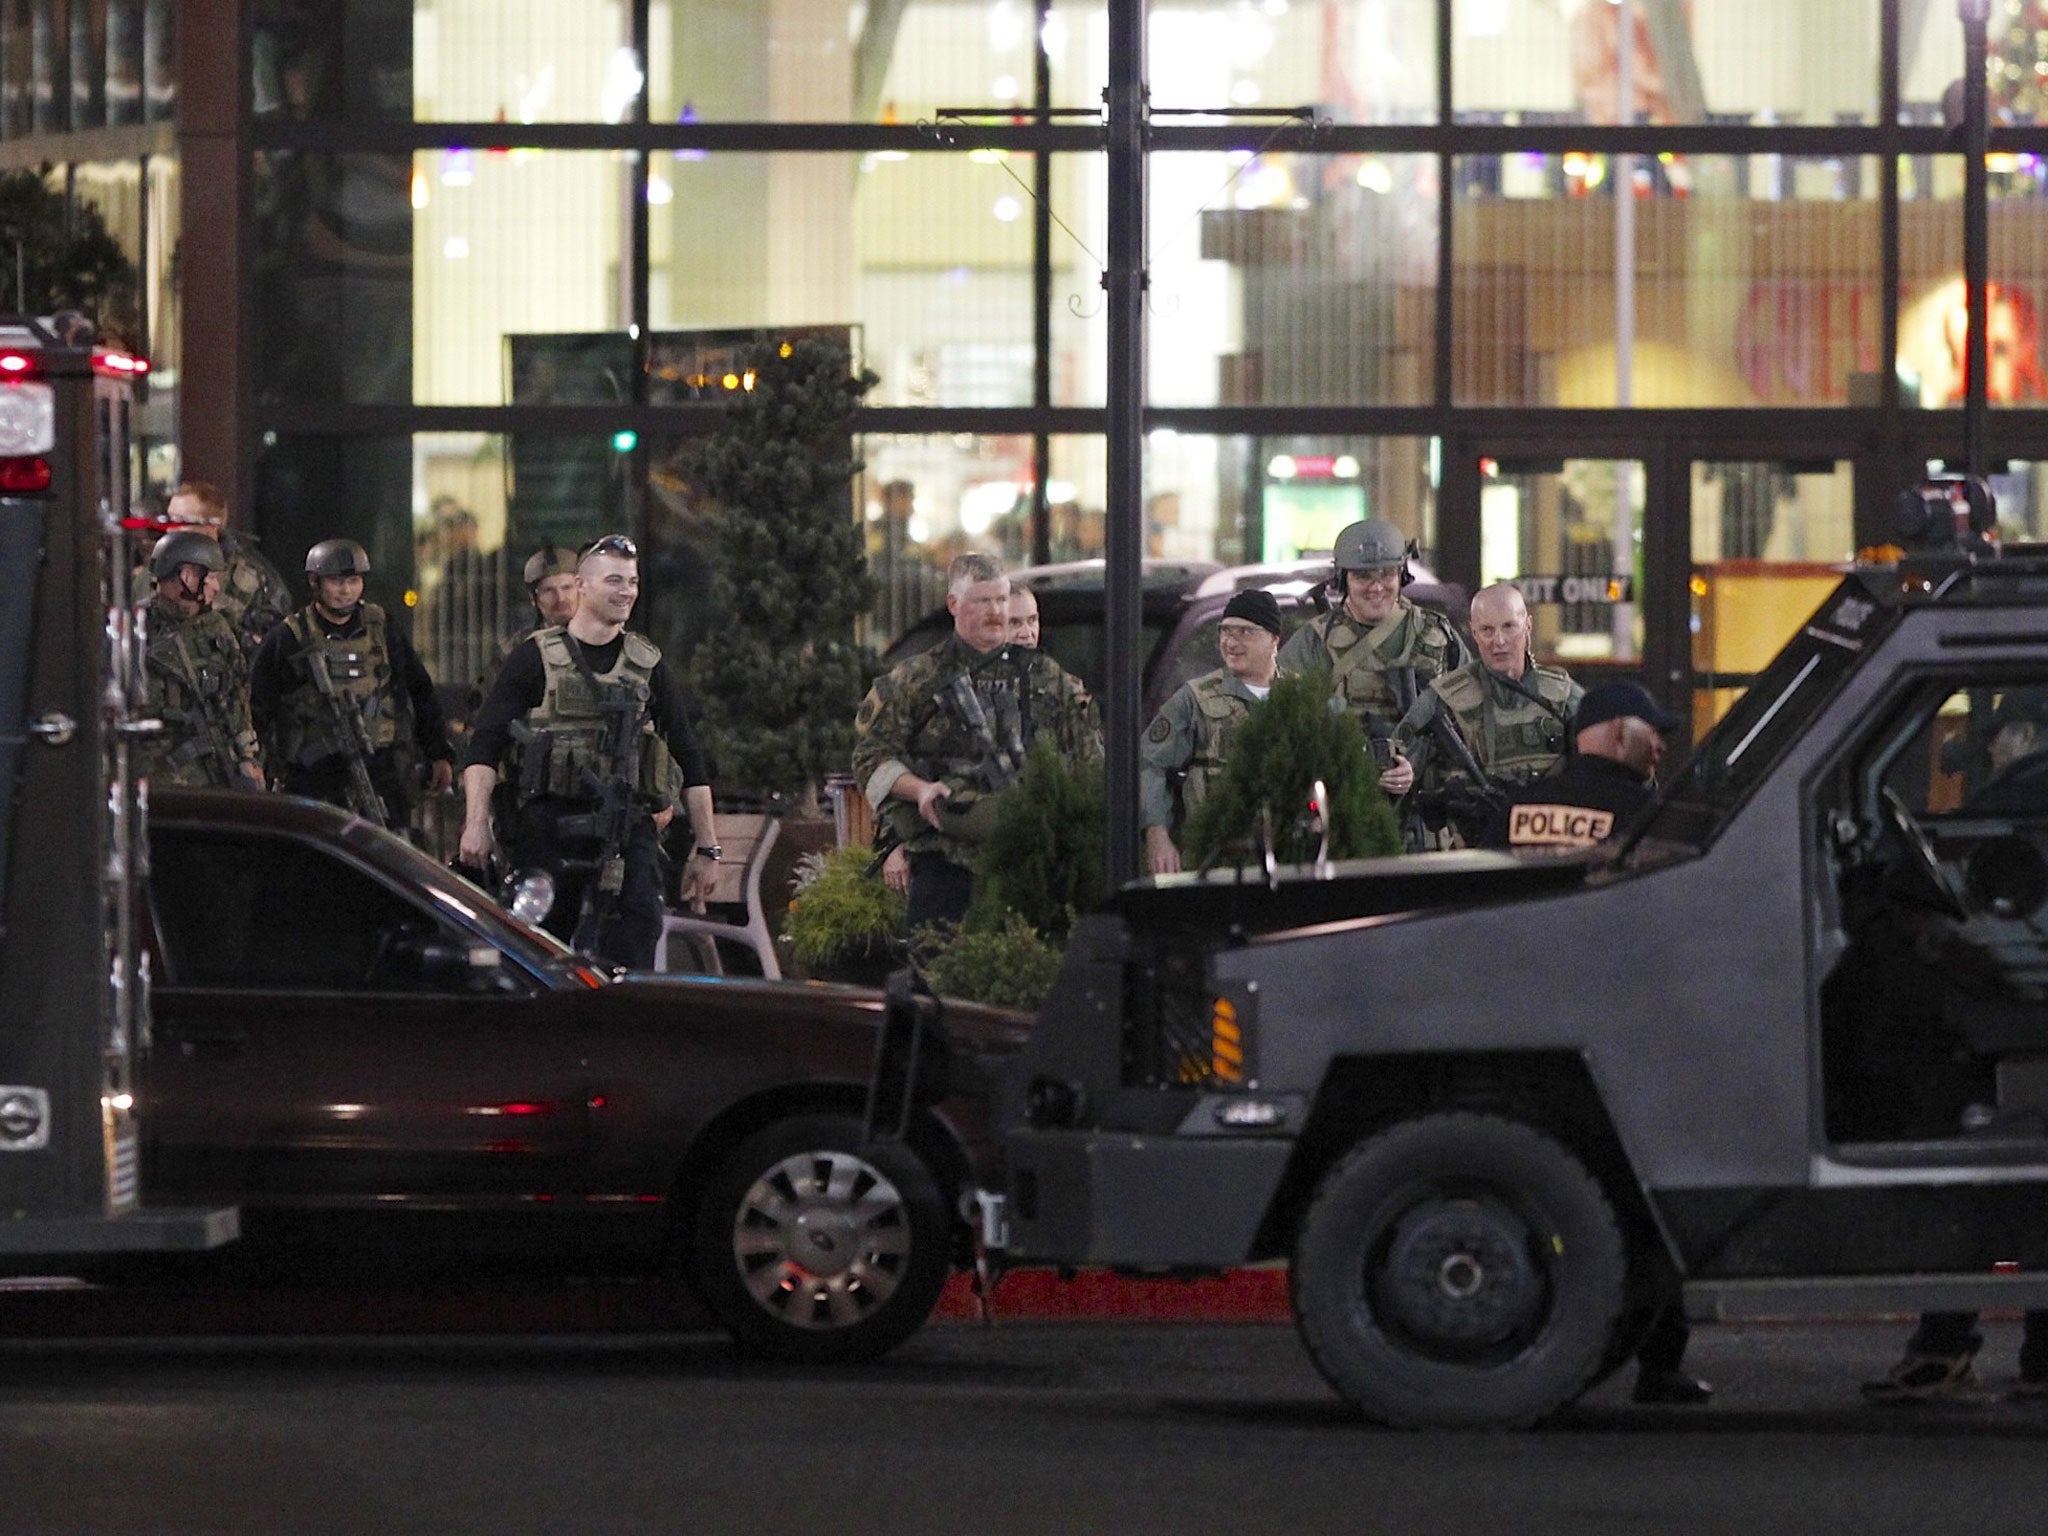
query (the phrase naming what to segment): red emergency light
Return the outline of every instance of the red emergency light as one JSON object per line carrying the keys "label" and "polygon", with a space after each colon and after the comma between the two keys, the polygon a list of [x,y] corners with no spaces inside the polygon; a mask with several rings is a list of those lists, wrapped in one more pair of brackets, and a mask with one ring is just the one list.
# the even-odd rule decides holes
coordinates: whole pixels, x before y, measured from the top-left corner
{"label": "red emergency light", "polygon": [[[129,378],[139,377],[148,373],[150,365],[146,359],[129,354],[113,351],[96,351],[93,356],[92,366],[95,373],[103,376]],[[6,366],[4,359],[0,359],[0,369]]]}
{"label": "red emergency light", "polygon": [[23,495],[47,492],[52,484],[52,469],[48,460],[38,456],[0,457],[0,495]]}
{"label": "red emergency light", "polygon": [[0,352],[0,377],[17,378],[31,376],[38,371],[36,360],[30,355],[14,351]]}

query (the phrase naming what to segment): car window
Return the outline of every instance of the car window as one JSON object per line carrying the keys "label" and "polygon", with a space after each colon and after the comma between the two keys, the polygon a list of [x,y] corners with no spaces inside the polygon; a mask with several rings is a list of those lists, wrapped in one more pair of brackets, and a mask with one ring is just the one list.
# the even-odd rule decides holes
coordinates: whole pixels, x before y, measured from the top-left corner
{"label": "car window", "polygon": [[288,837],[157,827],[151,833],[150,895],[163,952],[167,986],[272,991],[468,992],[495,989],[512,979],[504,967],[482,968],[482,986],[465,958],[476,941],[326,849]]}
{"label": "car window", "polygon": [[1917,816],[2048,816],[2048,680],[2026,677],[2000,680],[1981,679],[1936,688],[1935,702],[1884,772],[1884,787]]}

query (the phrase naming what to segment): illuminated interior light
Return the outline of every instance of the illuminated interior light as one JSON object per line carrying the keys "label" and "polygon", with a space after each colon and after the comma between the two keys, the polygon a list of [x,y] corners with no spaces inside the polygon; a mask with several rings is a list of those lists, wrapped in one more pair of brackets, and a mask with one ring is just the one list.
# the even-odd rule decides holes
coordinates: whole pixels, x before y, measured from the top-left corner
{"label": "illuminated interior light", "polygon": [[1696,574],[1689,579],[1689,590],[1693,596],[1702,598],[1708,595],[1710,588],[1709,580],[1702,575]]}
{"label": "illuminated interior light", "polygon": [[409,588],[403,594],[402,602],[406,608],[415,608],[419,604],[420,596],[417,590]]}
{"label": "illuminated interior light", "polygon": [[981,164],[1001,164],[1006,158],[1005,152],[999,148],[984,147],[969,151],[969,162]]}
{"label": "illuminated interior light", "polygon": [[443,185],[450,187],[465,187],[473,185],[475,177],[472,151],[457,148],[443,153],[440,179]]}
{"label": "illuminated interior light", "polygon": [[674,190],[670,183],[660,176],[650,174],[647,186],[646,198],[649,204],[658,206],[670,204],[674,198]]}
{"label": "illuminated interior light", "polygon": [[1230,89],[1230,98],[1235,105],[1248,106],[1257,104],[1261,100],[1262,94],[1257,82],[1246,78],[1241,78],[1233,83]]}
{"label": "illuminated interior light", "polygon": [[443,255],[445,259],[454,260],[466,259],[470,254],[470,244],[465,236],[458,234],[449,236],[444,242]]}
{"label": "illuminated interior light", "polygon": [[1295,477],[1297,468],[1294,458],[1289,455],[1282,454],[1273,456],[1268,465],[1268,473],[1273,479],[1287,480]]}
{"label": "illuminated interior light", "polygon": [[430,199],[429,182],[419,167],[415,164],[410,181],[410,205],[416,210],[423,210],[429,206]]}
{"label": "illuminated interior light", "polygon": [[991,211],[997,221],[1010,224],[1020,217],[1022,210],[1021,202],[1013,196],[1005,195],[996,200]]}
{"label": "illuminated interior light", "polygon": [[740,383],[739,375],[729,372],[722,376],[721,383],[723,388],[729,391],[737,389]]}
{"label": "illuminated interior light", "polygon": [[1339,455],[1332,464],[1332,473],[1335,478],[1344,479],[1356,479],[1360,473],[1360,466],[1357,459],[1350,455]]}
{"label": "illuminated interior light", "polygon": [[1392,169],[1380,160],[1369,160],[1361,164],[1356,174],[1356,183],[1363,189],[1382,195],[1390,194],[1393,189],[1394,181]]}
{"label": "illuminated interior light", "polygon": [[788,342],[784,342],[779,346],[778,355],[782,358],[787,359],[793,355],[793,345]]}
{"label": "illuminated interior light", "polygon": [[1014,76],[1006,74],[996,78],[991,87],[991,99],[998,102],[1010,102],[1015,100],[1019,93],[1018,82]]}

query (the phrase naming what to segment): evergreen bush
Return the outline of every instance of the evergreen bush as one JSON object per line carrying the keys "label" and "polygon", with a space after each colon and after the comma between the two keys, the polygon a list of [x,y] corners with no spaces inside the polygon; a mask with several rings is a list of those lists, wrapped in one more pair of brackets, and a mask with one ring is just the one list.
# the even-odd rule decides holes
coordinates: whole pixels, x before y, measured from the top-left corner
{"label": "evergreen bush", "polygon": [[0,293],[6,296],[0,307],[17,314],[46,315],[64,309],[77,309],[95,318],[105,339],[141,349],[147,341],[138,334],[139,274],[97,208],[82,199],[74,203],[48,182],[45,171],[22,169],[0,175]]}
{"label": "evergreen bush", "polygon": [[1333,710],[1327,673],[1280,674],[1267,700],[1254,709],[1234,737],[1229,762],[1190,818],[1183,837],[1183,857],[1191,868],[1217,850],[1251,845],[1262,808],[1269,814],[1275,854],[1282,862],[1304,863],[1315,858],[1319,845],[1308,810],[1314,780],[1323,780],[1329,795],[1330,846],[1333,858],[1352,858],[1399,854],[1402,844],[1394,811],[1377,785],[1377,771],[1360,721],[1349,711]]}
{"label": "evergreen bush", "polygon": [[1041,737],[1028,753],[1019,781],[998,799],[995,823],[976,860],[975,897],[966,925],[970,930],[998,928],[1012,912],[1049,940],[1063,940],[1075,915],[1093,910],[1105,897],[1106,790],[1101,762],[1068,763],[1050,738]]}
{"label": "evergreen bush", "polygon": [[982,927],[967,927],[924,955],[922,967],[927,982],[938,995],[987,1005],[1036,1010],[1050,990],[1061,966],[1061,951],[1018,912],[1006,912]]}
{"label": "evergreen bush", "polygon": [[691,455],[691,471],[717,508],[711,522],[714,567],[708,604],[710,641],[697,647],[690,669],[725,783],[763,794],[782,793],[812,808],[825,774],[843,770],[851,755],[854,715],[874,668],[871,652],[854,641],[856,619],[872,604],[874,585],[866,569],[863,528],[851,503],[851,484],[861,465],[852,453],[851,416],[877,376],[854,370],[846,347],[815,340],[779,342],[763,339],[736,364],[751,386],[732,392],[724,424]]}

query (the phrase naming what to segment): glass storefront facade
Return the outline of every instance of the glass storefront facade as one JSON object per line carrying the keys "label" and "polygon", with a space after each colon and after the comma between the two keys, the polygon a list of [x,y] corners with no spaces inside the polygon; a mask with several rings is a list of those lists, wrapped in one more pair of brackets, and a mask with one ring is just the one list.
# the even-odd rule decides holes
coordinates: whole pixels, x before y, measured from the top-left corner
{"label": "glass storefront facade", "polygon": [[[683,614],[705,550],[681,464],[716,407],[672,386],[671,360],[712,339],[801,327],[841,334],[879,379],[855,428],[866,465],[852,496],[880,582],[870,633],[883,643],[934,601],[933,569],[970,544],[1022,561],[1099,555],[1105,530],[1109,167],[1096,111],[1111,75],[1109,0],[249,0],[228,74],[173,78],[195,7],[176,0],[7,0],[0,4],[0,161],[53,167],[54,185],[99,210],[137,265],[155,377],[148,479],[233,478],[271,550],[288,566],[322,532],[363,536],[449,667],[466,666],[473,629],[518,617],[502,567],[531,542],[627,523],[660,550]],[[1391,515],[1449,581],[1523,580],[1545,653],[1585,670],[1631,670],[1671,697],[1719,697],[1827,567],[1880,538],[1893,489],[1960,451],[1962,162],[1940,116],[1963,55],[1953,4],[1921,0],[1153,0],[1148,9],[1148,414],[1141,527],[1150,555],[1231,563],[1297,559],[1354,515]],[[2048,91],[2031,67],[2048,34],[1993,7],[1990,387],[1998,493],[2013,529],[2037,532],[2048,502],[2048,373],[2038,337],[2048,288]],[[233,272],[232,466],[179,460],[178,445],[218,408],[179,403],[227,302],[194,277]],[[185,129],[233,144],[242,226],[197,214]]]}

